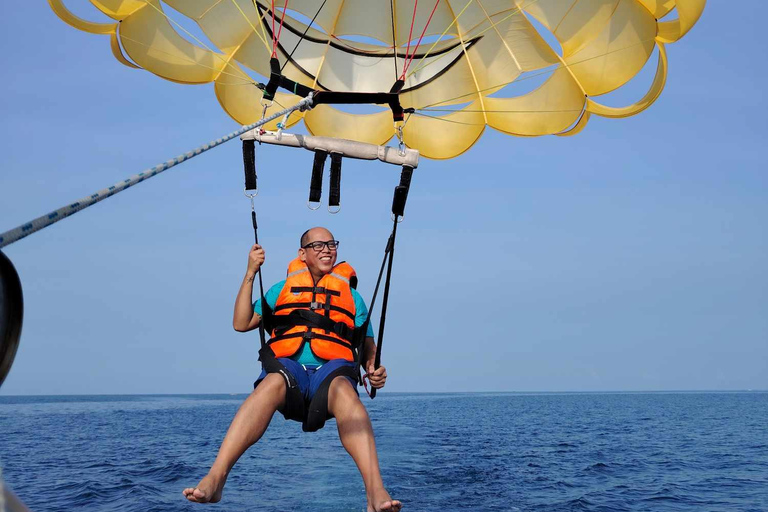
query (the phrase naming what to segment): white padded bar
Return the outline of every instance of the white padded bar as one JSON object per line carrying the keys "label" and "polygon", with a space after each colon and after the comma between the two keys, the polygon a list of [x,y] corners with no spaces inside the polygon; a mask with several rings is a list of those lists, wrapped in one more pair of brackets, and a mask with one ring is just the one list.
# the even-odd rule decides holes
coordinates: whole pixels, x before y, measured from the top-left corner
{"label": "white padded bar", "polygon": [[282,132],[279,136],[277,132],[266,132],[259,136],[259,129],[254,129],[241,135],[241,140],[255,140],[267,144],[304,148],[311,151],[322,150],[332,153],[340,153],[343,157],[367,160],[379,160],[386,163],[401,166],[406,165],[415,169],[418,165],[419,151],[407,148],[402,155],[397,147],[381,146],[350,140],[328,137],[312,136]]}

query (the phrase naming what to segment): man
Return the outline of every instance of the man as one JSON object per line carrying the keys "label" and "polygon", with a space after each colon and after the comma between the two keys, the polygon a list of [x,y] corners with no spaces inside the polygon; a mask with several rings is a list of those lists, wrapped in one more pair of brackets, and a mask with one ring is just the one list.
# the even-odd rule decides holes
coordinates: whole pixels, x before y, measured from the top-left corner
{"label": "man", "polygon": [[[368,512],[399,511],[402,503],[392,499],[385,489],[381,478],[371,422],[359,398],[351,369],[356,367],[350,341],[363,325],[368,326],[363,347],[363,360],[372,388],[383,388],[387,375],[384,366],[374,369],[376,348],[369,323],[365,323],[368,309],[354,288],[356,280],[353,269],[346,263],[336,264],[338,243],[327,229],[316,226],[302,235],[297,259],[291,262],[287,279],[271,288],[265,295],[268,308],[266,315],[261,300],[252,305],[253,282],[265,259],[264,250],[257,244],[251,248],[246,274],[236,299],[232,326],[241,333],[258,328],[263,316],[271,335],[267,348],[259,352],[265,369],[255,384],[255,389],[241,406],[231,424],[209,473],[193,488],[184,489],[183,495],[192,502],[219,502],[228,475],[238,458],[262,436],[275,412],[279,411],[288,417],[297,407],[304,412],[304,424],[307,431],[307,406],[310,416],[320,414],[320,427],[327,417],[335,417],[341,442],[360,470],[366,490]],[[293,392],[303,394],[303,403],[298,403]]]}

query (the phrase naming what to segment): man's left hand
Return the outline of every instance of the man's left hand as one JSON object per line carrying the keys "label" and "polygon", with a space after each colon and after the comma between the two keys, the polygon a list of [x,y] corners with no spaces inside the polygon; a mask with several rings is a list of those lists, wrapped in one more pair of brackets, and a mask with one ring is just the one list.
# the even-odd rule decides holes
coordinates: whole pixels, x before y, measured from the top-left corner
{"label": "man's left hand", "polygon": [[374,361],[369,361],[366,366],[367,368],[367,376],[372,387],[372,388],[379,389],[385,386],[387,376],[386,369],[384,366],[380,366],[378,369],[374,369]]}

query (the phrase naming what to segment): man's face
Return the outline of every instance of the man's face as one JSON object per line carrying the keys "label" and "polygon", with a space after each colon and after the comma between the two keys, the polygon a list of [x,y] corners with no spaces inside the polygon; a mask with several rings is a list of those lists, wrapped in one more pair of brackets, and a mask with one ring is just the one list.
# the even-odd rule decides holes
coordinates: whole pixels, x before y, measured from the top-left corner
{"label": "man's face", "polygon": [[333,235],[327,230],[323,228],[313,228],[308,234],[305,246],[299,249],[299,258],[306,263],[310,271],[316,278],[329,273],[335,265],[337,258],[337,250],[330,250],[327,244],[323,245],[322,249],[318,251],[311,247],[305,247],[314,242],[325,242],[334,240]]}

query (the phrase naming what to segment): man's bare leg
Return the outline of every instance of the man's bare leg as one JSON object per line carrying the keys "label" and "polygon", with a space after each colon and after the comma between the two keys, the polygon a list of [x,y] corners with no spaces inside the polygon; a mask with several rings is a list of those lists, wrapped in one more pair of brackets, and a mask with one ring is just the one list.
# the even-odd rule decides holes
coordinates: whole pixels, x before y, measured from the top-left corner
{"label": "man's bare leg", "polygon": [[336,419],[340,438],[343,445],[355,462],[362,476],[366,490],[368,505],[368,512],[398,512],[402,506],[400,502],[391,498],[384,487],[380,472],[372,426],[366,410],[349,381],[344,377],[337,377],[332,382],[329,390],[328,407],[329,411]]}
{"label": "man's bare leg", "polygon": [[197,487],[184,489],[183,494],[190,501],[203,503],[208,502],[214,503],[220,501],[222,493],[228,474],[238,459],[247,449],[261,438],[276,411],[284,406],[286,389],[284,378],[279,374],[273,373],[266,376],[240,407],[233,420],[223,441],[216,458],[208,474],[198,483]]}

